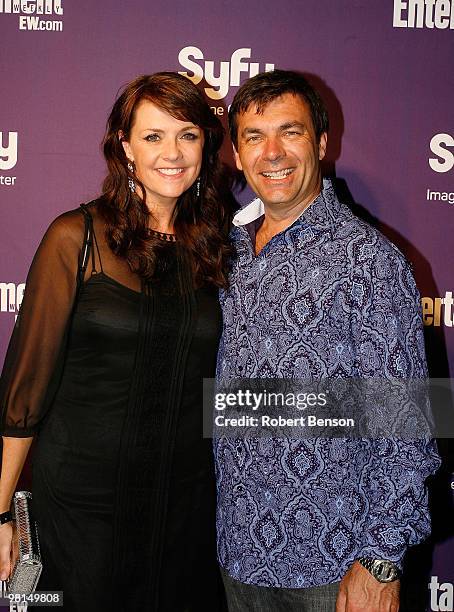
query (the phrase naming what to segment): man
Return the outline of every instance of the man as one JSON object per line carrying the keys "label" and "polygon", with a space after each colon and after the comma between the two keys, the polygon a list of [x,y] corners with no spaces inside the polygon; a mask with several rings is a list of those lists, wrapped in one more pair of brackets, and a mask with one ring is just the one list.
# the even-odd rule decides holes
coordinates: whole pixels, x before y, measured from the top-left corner
{"label": "man", "polygon": [[[228,114],[236,163],[259,198],[236,214],[232,238],[237,251],[233,261],[229,289],[223,292],[224,329],[218,361],[218,379],[253,378],[310,379],[360,377],[423,378],[426,372],[419,297],[409,266],[400,252],[377,231],[354,216],[337,198],[329,181],[322,182],[320,164],[327,147],[328,117],[322,100],[302,76],[293,72],[277,70],[253,77],[238,90]],[[433,444],[425,440],[321,438],[311,439],[220,438],[214,442],[218,483],[218,549],[231,611],[275,611],[397,612],[399,595],[399,572],[405,549],[427,537],[430,528],[424,480],[440,466]]]}

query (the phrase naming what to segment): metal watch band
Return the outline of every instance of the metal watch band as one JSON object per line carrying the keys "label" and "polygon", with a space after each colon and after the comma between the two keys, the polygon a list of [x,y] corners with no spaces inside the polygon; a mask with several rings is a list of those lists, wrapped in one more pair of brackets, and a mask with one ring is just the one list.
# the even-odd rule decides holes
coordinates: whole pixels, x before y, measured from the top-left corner
{"label": "metal watch band", "polygon": [[6,511],[8,512],[0,513],[0,525],[10,522],[13,520],[13,515],[11,511]]}
{"label": "metal watch band", "polygon": [[359,558],[358,562],[370,572],[374,578],[383,583],[386,583],[394,581],[398,579],[400,575],[398,567],[392,562],[385,560],[370,558]]}

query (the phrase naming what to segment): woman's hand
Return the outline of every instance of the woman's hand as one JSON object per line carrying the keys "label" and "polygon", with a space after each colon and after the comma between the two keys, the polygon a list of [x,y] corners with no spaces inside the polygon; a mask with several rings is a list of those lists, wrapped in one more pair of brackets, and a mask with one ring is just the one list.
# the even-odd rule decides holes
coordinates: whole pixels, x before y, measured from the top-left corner
{"label": "woman's hand", "polygon": [[[33,440],[33,437],[21,438],[4,437],[2,438],[3,444],[0,483],[0,507],[2,514],[10,508],[15,489],[28,452]],[[16,522],[8,522],[0,526],[0,581],[6,579],[11,573],[18,555],[16,532]]]}
{"label": "woman's hand", "polygon": [[14,566],[16,560],[18,556],[17,542],[15,524],[13,521],[0,526],[0,580],[6,580],[9,578]]}

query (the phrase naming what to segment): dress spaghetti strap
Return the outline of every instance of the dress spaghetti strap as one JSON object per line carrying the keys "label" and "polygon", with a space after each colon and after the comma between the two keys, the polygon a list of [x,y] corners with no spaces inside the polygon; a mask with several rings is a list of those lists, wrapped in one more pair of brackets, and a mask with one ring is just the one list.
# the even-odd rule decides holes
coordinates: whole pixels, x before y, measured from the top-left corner
{"label": "dress spaghetti strap", "polygon": [[100,271],[103,273],[103,268],[98,243],[94,229],[92,216],[88,208],[94,203],[94,201],[79,205],[85,218],[85,233],[83,246],[81,252],[81,259],[79,265],[79,271],[78,278],[79,282],[83,282],[87,266],[91,257],[92,267],[90,277],[98,273],[96,266],[96,254],[98,259]]}

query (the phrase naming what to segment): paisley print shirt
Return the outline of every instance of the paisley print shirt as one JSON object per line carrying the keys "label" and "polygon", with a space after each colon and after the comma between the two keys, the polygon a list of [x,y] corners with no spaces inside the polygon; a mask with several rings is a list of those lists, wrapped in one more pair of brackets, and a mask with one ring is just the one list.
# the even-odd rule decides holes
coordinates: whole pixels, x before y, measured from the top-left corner
{"label": "paisley print shirt", "polygon": [[[420,310],[420,299],[409,265],[398,249],[376,230],[352,214],[348,207],[338,201],[330,182],[325,180],[322,192],[292,225],[272,238],[256,257],[250,234],[255,221],[263,215],[263,204],[257,199],[236,214],[232,236],[237,252],[233,262],[229,289],[221,292],[224,325],[218,360],[219,379],[247,378],[398,377],[423,377],[427,376]],[[428,536],[430,528],[425,479],[440,466],[434,442],[429,440],[248,438],[240,439],[221,437],[214,441],[218,494],[218,555],[220,563],[232,577],[243,582],[262,586],[296,588],[318,586],[340,580],[354,560],[361,556],[392,560],[400,565],[406,549]]]}

